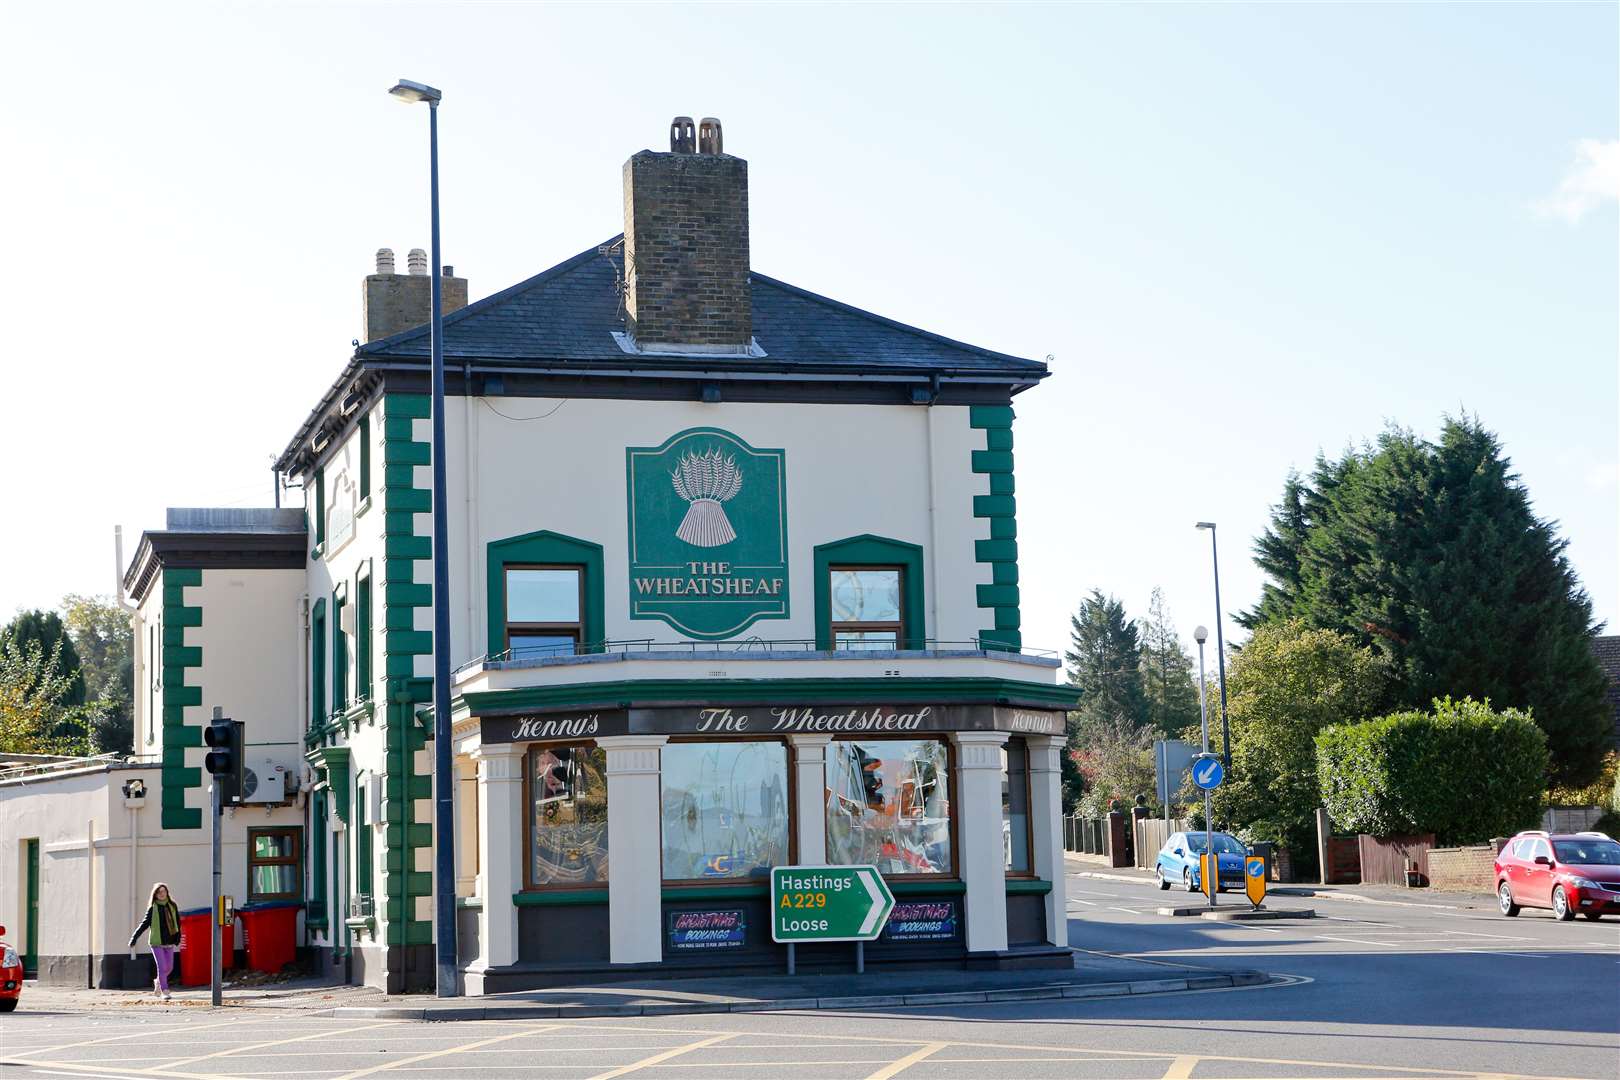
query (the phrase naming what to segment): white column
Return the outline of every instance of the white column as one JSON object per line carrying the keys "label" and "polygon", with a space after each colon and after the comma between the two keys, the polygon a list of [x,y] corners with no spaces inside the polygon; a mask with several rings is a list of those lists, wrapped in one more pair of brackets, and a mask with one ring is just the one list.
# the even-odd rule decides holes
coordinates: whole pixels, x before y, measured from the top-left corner
{"label": "white column", "polygon": [[654,963],[662,961],[661,910],[661,879],[660,752],[668,736],[631,735],[600,738],[596,743],[605,750],[608,793],[610,961],[615,964]]}
{"label": "white column", "polygon": [[794,734],[787,737],[794,755],[796,846],[796,861],[802,865],[826,864],[826,751],[832,736],[809,734]]}
{"label": "white column", "polygon": [[1007,949],[1006,872],[1001,823],[1001,752],[1008,734],[999,732],[955,732],[950,736],[956,748],[958,863],[960,873],[966,885],[965,908],[966,949],[970,952],[998,952]]}
{"label": "white column", "polygon": [[1067,946],[1065,868],[1062,828],[1061,768],[1062,738],[1053,736],[1025,736],[1028,753],[1032,847],[1032,869],[1036,876],[1051,882],[1052,887],[1046,898],[1046,941],[1057,946]]}
{"label": "white column", "polygon": [[522,849],[524,812],[523,793],[524,746],[516,744],[489,744],[476,747],[472,755],[478,764],[478,823],[479,866],[476,889],[483,902],[480,918],[480,956],[469,969],[475,971],[512,964],[518,961],[518,913],[512,897],[523,888],[523,869],[526,854]]}

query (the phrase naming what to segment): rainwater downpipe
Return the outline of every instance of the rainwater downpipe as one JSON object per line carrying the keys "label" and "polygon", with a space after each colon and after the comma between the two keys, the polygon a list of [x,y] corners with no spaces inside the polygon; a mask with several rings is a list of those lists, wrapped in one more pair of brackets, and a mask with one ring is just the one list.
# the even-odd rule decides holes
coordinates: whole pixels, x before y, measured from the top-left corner
{"label": "rainwater downpipe", "polygon": [[936,501],[936,489],[934,445],[935,437],[935,410],[932,401],[926,408],[926,437],[925,458],[928,481],[927,489],[929,532],[929,550],[926,556],[926,573],[929,596],[929,625],[924,627],[923,645],[926,649],[930,627],[936,638],[941,636],[938,615],[938,595],[937,566],[940,555]]}
{"label": "rainwater downpipe", "polygon": [[96,914],[95,895],[96,882],[95,875],[94,820],[92,817],[87,823],[86,845],[87,859],[87,885],[88,889],[87,904],[87,989],[95,989],[94,967]]}
{"label": "rainwater downpipe", "polygon": [[[133,923],[136,909],[139,845],[139,823],[138,808],[134,799],[126,798],[125,802],[129,810],[129,825],[131,848],[131,858],[128,879],[128,910]],[[135,948],[131,946],[129,958],[134,959],[137,954]]]}

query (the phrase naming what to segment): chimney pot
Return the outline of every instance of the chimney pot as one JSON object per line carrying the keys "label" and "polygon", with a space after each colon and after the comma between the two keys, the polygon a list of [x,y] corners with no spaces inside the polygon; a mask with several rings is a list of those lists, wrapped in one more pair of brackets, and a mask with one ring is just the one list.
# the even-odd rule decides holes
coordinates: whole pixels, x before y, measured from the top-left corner
{"label": "chimney pot", "polygon": [[670,140],[670,149],[672,153],[692,154],[696,152],[693,121],[691,117],[683,116],[677,116],[671,121]]}
{"label": "chimney pot", "polygon": [[[395,273],[391,249],[381,249],[378,254],[378,274],[367,276],[363,284],[363,307],[364,339],[367,343],[427,323],[431,310],[431,291],[434,283],[428,272],[426,255],[418,248],[409,252],[410,274]],[[445,315],[466,306],[468,299],[468,283],[465,278],[454,277],[454,267],[444,265],[441,286],[441,310]]]}
{"label": "chimney pot", "polygon": [[395,257],[392,249],[384,247],[377,250],[376,255],[376,273],[380,275],[390,275],[395,273]]}
{"label": "chimney pot", "polygon": [[450,278],[454,277],[454,266],[446,264],[442,266],[442,276],[446,278]]}
{"label": "chimney pot", "polygon": [[723,154],[723,146],[721,122],[717,118],[707,117],[702,119],[699,129],[698,146],[698,152],[705,154]]}
{"label": "chimney pot", "polygon": [[412,275],[426,275],[428,271],[426,252],[418,247],[409,251],[407,258],[408,271]]}

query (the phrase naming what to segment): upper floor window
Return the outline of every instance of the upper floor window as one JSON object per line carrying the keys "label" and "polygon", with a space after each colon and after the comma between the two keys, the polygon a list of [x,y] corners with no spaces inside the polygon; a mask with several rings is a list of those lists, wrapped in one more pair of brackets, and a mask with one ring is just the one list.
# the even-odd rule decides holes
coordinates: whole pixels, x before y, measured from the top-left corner
{"label": "upper floor window", "polygon": [[513,659],[575,654],[583,639],[582,609],[584,568],[580,566],[509,566],[505,568],[506,645]]}
{"label": "upper floor window", "polygon": [[834,648],[852,650],[869,649],[890,650],[899,649],[905,638],[902,598],[904,570],[900,567],[835,567],[830,567],[831,629]]}

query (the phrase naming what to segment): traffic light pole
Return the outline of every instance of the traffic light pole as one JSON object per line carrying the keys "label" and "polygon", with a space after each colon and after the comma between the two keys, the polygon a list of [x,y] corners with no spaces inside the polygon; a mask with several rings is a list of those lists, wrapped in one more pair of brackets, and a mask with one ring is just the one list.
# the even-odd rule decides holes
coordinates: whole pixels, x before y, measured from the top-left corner
{"label": "traffic light pole", "polygon": [[204,742],[210,748],[203,764],[211,777],[212,836],[211,841],[212,903],[210,919],[210,964],[211,1004],[216,1007],[222,1004],[222,944],[223,931],[221,835],[223,809],[227,797],[240,799],[243,742],[244,738],[242,724],[224,717],[222,707],[214,706],[211,723],[204,731]]}
{"label": "traffic light pole", "polygon": [[[211,947],[211,1004],[215,1007],[222,1006],[222,937],[221,914],[222,892],[221,840],[222,818],[222,781],[216,776],[211,786],[213,819],[211,847],[212,876]],[[221,711],[216,707],[216,717]]]}

